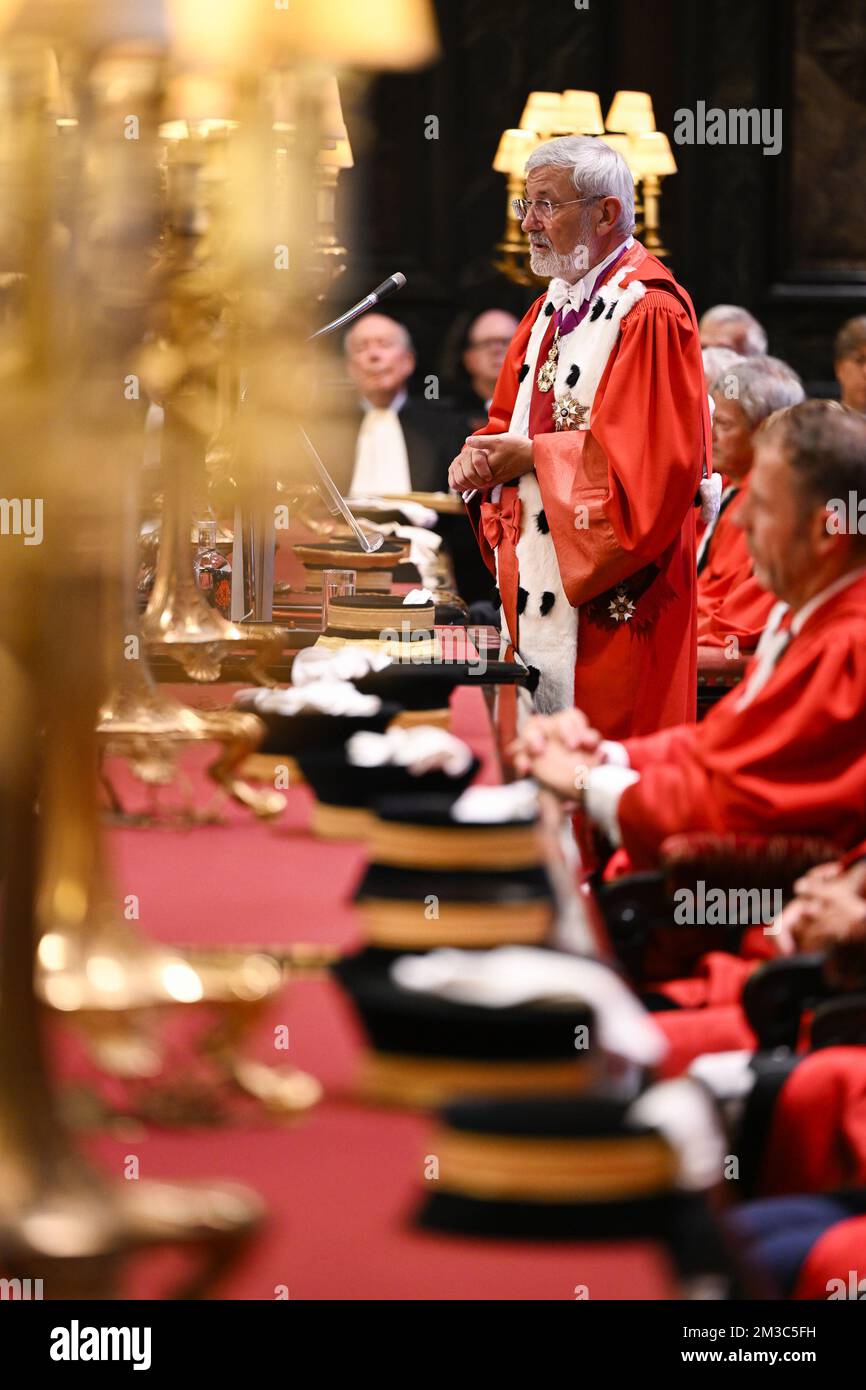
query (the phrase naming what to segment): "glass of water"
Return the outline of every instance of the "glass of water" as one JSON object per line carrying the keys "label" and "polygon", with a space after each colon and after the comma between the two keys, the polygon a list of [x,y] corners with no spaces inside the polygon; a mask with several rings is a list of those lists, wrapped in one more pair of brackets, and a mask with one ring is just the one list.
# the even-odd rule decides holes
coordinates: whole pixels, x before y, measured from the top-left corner
{"label": "glass of water", "polygon": [[322,596],[322,631],[326,630],[329,624],[329,614],[330,602],[333,598],[354,596],[356,591],[356,571],[347,569],[325,569],[323,573]]}

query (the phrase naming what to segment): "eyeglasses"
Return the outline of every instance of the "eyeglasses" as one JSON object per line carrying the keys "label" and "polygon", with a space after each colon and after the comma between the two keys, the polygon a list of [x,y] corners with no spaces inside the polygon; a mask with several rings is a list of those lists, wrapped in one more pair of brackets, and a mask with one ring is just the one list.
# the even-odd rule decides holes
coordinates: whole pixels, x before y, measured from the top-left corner
{"label": "eyeglasses", "polygon": [[510,345],[511,340],[506,337],[497,338],[493,337],[479,340],[469,340],[466,345],[467,349],[496,350],[506,350]]}
{"label": "eyeglasses", "polygon": [[522,222],[528,215],[530,210],[534,209],[538,217],[545,222],[551,220],[558,209],[562,207],[586,201],[593,201],[609,195],[593,195],[582,198],[558,203],[554,203],[549,200],[538,200],[522,198],[516,198],[512,200],[512,209]]}

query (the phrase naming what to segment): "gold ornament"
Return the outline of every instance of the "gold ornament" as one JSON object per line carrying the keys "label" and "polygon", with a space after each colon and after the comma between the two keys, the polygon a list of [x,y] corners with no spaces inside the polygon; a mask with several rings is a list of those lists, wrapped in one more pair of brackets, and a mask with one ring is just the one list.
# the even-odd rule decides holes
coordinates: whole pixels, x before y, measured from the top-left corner
{"label": "gold ornament", "polygon": [[560,334],[557,328],[546,360],[538,371],[536,380],[539,391],[546,392],[551,390],[555,381],[559,355],[559,344]]}
{"label": "gold ornament", "polygon": [[585,423],[589,414],[589,406],[581,404],[568,392],[555,401],[553,407],[553,417],[556,431],[578,429]]}
{"label": "gold ornament", "polygon": [[635,602],[629,598],[628,593],[624,586],[620,585],[616,589],[614,598],[609,602],[609,612],[612,618],[618,622],[629,621],[635,614]]}

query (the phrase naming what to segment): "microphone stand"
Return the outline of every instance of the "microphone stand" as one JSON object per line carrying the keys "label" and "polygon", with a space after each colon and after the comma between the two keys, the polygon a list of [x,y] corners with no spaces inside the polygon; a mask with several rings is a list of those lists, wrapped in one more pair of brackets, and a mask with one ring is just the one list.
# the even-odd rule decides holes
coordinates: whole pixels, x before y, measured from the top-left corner
{"label": "microphone stand", "polygon": [[[270,512],[252,517],[253,583],[253,614],[256,621],[271,622],[273,609],[274,577],[273,539],[269,524]],[[368,554],[377,551],[384,542],[384,534],[365,532],[341,494],[306,431],[299,423],[298,429],[305,452],[311,459],[315,476],[315,485],[331,516],[342,516],[363,551]],[[309,336],[308,342],[327,336],[345,327],[405,284],[405,277],[398,272],[341,315]]]}

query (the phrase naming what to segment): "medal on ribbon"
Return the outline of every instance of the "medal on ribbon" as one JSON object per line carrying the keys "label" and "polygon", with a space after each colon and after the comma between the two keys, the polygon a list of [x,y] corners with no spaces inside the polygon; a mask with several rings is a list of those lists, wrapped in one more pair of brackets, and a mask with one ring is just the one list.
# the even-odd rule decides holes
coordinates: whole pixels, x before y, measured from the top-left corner
{"label": "medal on ribbon", "polygon": [[546,360],[538,370],[536,381],[538,389],[543,392],[551,390],[555,381],[559,355],[559,343],[560,335],[559,328],[557,328]]}
{"label": "medal on ribbon", "polygon": [[587,420],[589,413],[589,406],[579,403],[569,391],[554,401],[553,408],[555,431],[579,429]]}

